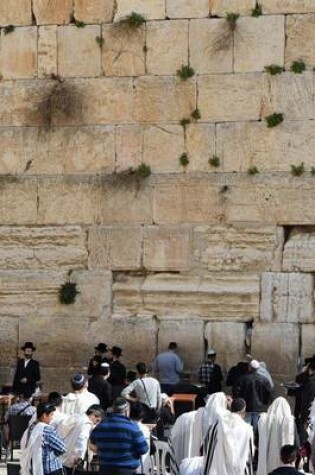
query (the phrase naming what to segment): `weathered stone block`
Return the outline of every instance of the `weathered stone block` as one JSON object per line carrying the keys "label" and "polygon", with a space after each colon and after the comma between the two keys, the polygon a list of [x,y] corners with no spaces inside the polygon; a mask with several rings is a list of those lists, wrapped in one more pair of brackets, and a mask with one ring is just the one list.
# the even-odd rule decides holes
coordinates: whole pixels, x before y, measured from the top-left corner
{"label": "weathered stone block", "polygon": [[[0,348],[1,366],[12,366],[16,364],[16,353],[18,338],[18,332],[19,328],[18,322],[18,318],[8,317],[1,312],[1,325]],[[5,380],[1,382],[11,382],[13,380]]]}
{"label": "weathered stone block", "polygon": [[198,3],[194,0],[180,0],[178,3],[173,0],[166,0],[166,16],[171,19],[176,18],[207,18],[209,15],[209,0],[198,0]]}
{"label": "weathered stone block", "polygon": [[1,75],[5,78],[29,78],[37,76],[37,28],[30,26],[15,29],[12,33],[6,35],[3,29],[1,31],[1,42],[0,59]]}
{"label": "weathered stone block", "polygon": [[81,21],[92,24],[97,23],[107,23],[112,21],[114,10],[114,0],[95,0],[91,1],[81,0],[74,0],[74,13],[76,20]]}
{"label": "weathered stone block", "polygon": [[73,0],[56,0],[52,3],[51,0],[33,0],[33,13],[35,17],[37,25],[55,24],[60,25],[64,24],[68,24],[70,21],[73,4]]}
{"label": "weathered stone block", "polygon": [[189,318],[182,318],[179,316],[174,315],[173,317],[161,318],[158,324],[158,351],[159,353],[166,350],[171,341],[176,341],[178,345],[178,355],[184,360],[184,373],[188,370],[196,371],[203,359],[203,351],[204,343],[203,338],[204,322],[201,320],[193,317]]}
{"label": "weathered stone block", "polygon": [[150,226],[145,229],[144,242],[144,265],[146,269],[156,271],[177,271],[188,270],[190,266],[190,228],[187,226]]}
{"label": "weathered stone block", "polygon": [[205,337],[208,343],[208,348],[214,348],[217,354],[216,362],[221,366],[223,370],[228,370],[238,362],[243,360],[245,355],[245,347],[244,343],[245,339],[245,323],[223,322],[212,322],[207,324],[206,323],[205,333]]}
{"label": "weathered stone block", "polygon": [[260,361],[264,361],[267,365],[267,367],[273,376],[279,375],[287,377],[295,377],[298,357],[299,333],[299,326],[291,323],[255,323],[252,338],[252,354],[254,358]]}
{"label": "weathered stone block", "polygon": [[212,124],[208,124],[192,123],[187,126],[186,131],[186,139],[185,143],[190,162],[187,171],[201,171],[205,172],[218,171],[210,167],[208,162],[209,158],[215,155],[215,126]]}
{"label": "weathered stone block", "polygon": [[194,80],[183,82],[174,77],[149,77],[138,78],[135,83],[136,90],[135,95],[134,112],[133,117],[136,122],[153,123],[160,123],[174,121],[178,122],[184,117],[189,117],[190,113],[196,108],[196,85]]}
{"label": "weathered stone block", "polygon": [[43,26],[38,28],[38,76],[42,78],[48,77],[57,74],[57,26],[53,25],[49,26]]}
{"label": "weathered stone block", "polygon": [[38,141],[38,131],[36,128],[26,127],[0,127],[0,140],[2,145],[0,153],[0,174],[20,174],[24,172],[27,164],[33,161],[37,157],[36,152],[36,145]]}
{"label": "weathered stone block", "polygon": [[88,254],[85,244],[86,238],[86,234],[80,227],[74,226],[66,226],[64,227],[0,227],[0,267],[3,269],[45,269],[49,268],[68,269],[81,268],[86,267]]}
{"label": "weathered stone block", "polygon": [[314,251],[315,247],[315,228],[309,227],[305,228],[301,227],[295,227],[290,233],[289,237],[284,246],[283,255],[283,270],[290,272],[315,272],[315,267]]}
{"label": "weathered stone block", "polygon": [[169,75],[173,74],[184,65],[188,64],[188,21],[184,20],[176,20],[172,21],[160,21],[148,22],[146,30],[146,44],[147,48],[146,59],[147,74],[160,75]]}
{"label": "weathered stone block", "polygon": [[153,2],[149,2],[146,0],[117,0],[117,8],[115,12],[114,22],[119,21],[126,18],[133,12],[139,13],[147,20],[165,19],[165,0],[156,0]]}
{"label": "weathered stone block", "polygon": [[104,42],[102,49],[102,57],[103,69],[106,76],[137,76],[145,74],[145,37],[146,33],[145,28],[141,27],[136,29],[129,28],[125,25],[111,24],[113,25],[103,25],[102,29]]}
{"label": "weathered stone block", "polygon": [[251,225],[240,224],[232,226],[221,225],[215,226],[199,226],[194,228],[194,239],[193,248],[194,256],[197,268],[203,267],[211,271],[237,272],[242,271],[263,271],[272,270],[279,271],[281,268],[283,241],[283,233],[282,229],[275,226]]}
{"label": "weathered stone block", "polygon": [[286,68],[290,68],[292,62],[301,59],[311,68],[315,63],[315,54],[314,49],[312,46],[315,41],[315,14],[307,14],[305,15],[293,15],[288,17],[286,25],[286,37],[285,62]]}
{"label": "weathered stone block", "polygon": [[189,37],[190,63],[197,74],[220,73],[232,73],[233,69],[233,33],[229,34],[229,27],[225,19],[203,19],[199,20],[190,20]]}
{"label": "weathered stone block", "polygon": [[28,0],[6,0],[0,3],[0,26],[15,25],[17,26],[22,25],[31,25],[32,21],[31,2]]}
{"label": "weathered stone block", "polygon": [[278,128],[268,128],[265,123],[240,123],[218,124],[216,130],[216,143],[217,153],[221,160],[225,172],[246,172],[251,166],[255,166],[262,171],[289,171],[292,164],[303,162],[306,168],[313,166],[312,143],[315,132],[315,128],[312,121],[284,121]]}
{"label": "weathered stone block", "polygon": [[100,26],[96,25],[88,25],[83,28],[78,28],[75,26],[62,26],[58,28],[57,37],[58,35],[58,72],[61,76],[70,77],[91,77],[100,76],[101,72],[101,53],[100,48],[96,41],[96,37],[100,37]]}
{"label": "weathered stone block", "polygon": [[237,23],[237,27],[234,38],[234,71],[237,72],[263,71],[265,66],[272,64],[283,66],[284,62],[285,34],[285,17],[279,15],[275,16],[261,16],[258,18],[240,18]]}
{"label": "weathered stone block", "polygon": [[179,125],[170,126],[166,125],[162,127],[158,126],[154,127],[149,127],[144,130],[143,137],[143,161],[150,166],[153,172],[168,172],[181,171],[181,166],[179,162],[179,158],[184,151],[184,133],[183,128]]}
{"label": "weathered stone block", "polygon": [[116,128],[116,153],[115,170],[119,172],[138,166],[142,162],[143,150],[143,127],[139,126],[120,126]]}
{"label": "weathered stone block", "polygon": [[258,120],[260,116],[262,93],[262,79],[260,75],[256,74],[239,74],[237,75],[218,75],[200,76],[198,79],[199,92],[198,101],[198,105],[203,120],[215,122],[220,121],[231,121]]}
{"label": "weathered stone block", "polygon": [[314,347],[315,329],[315,325],[313,324],[304,324],[302,325],[301,326],[301,338],[302,344],[301,353],[303,358],[308,358],[313,356],[314,352]]}
{"label": "weathered stone block", "polygon": [[108,268],[114,270],[136,270],[141,267],[142,251],[142,228],[138,226],[117,226],[113,227],[95,226],[89,229],[89,239],[88,243],[89,253],[89,268]]}
{"label": "weathered stone block", "polygon": [[212,16],[225,16],[229,12],[238,13],[243,15],[247,15],[251,13],[251,11],[255,6],[255,0],[210,0],[210,11]]}
{"label": "weathered stone block", "polygon": [[286,14],[295,13],[304,13],[315,12],[315,6],[313,0],[287,0],[285,3],[281,0],[260,0],[260,3],[263,9],[263,12],[268,14],[273,13],[277,14],[282,13]]}
{"label": "weathered stone block", "polygon": [[226,320],[243,321],[258,317],[259,309],[259,276],[250,274],[208,274],[203,277],[162,273],[145,277],[134,277],[126,275],[118,282],[114,282],[113,289],[114,308],[115,312],[133,315],[140,313],[151,313],[158,316],[171,316],[175,314],[189,317],[193,315],[216,320],[222,318]]}
{"label": "weathered stone block", "polygon": [[[113,340],[117,346],[122,348],[126,356],[126,363],[129,368],[134,368],[138,362],[143,361],[150,364],[155,358],[157,350],[157,324],[155,319],[150,316],[145,315],[133,316],[128,317],[120,314],[113,314],[112,318],[113,324]],[[127,334],[129,338],[125,338]]]}
{"label": "weathered stone block", "polygon": [[294,120],[313,119],[315,116],[315,106],[313,98],[313,91],[314,87],[313,80],[313,73],[309,72],[301,74],[286,73],[274,76],[264,75],[264,83],[262,113],[263,118],[275,112],[283,112],[285,120]]}
{"label": "weathered stone block", "polygon": [[37,217],[37,183],[33,181],[24,183],[11,181],[5,179],[0,182],[0,225],[12,225],[35,224]]}
{"label": "weathered stone block", "polygon": [[261,321],[283,323],[289,322],[292,323],[307,323],[314,322],[314,291],[313,289],[314,285],[313,276],[309,274],[293,273],[264,273],[262,277]]}
{"label": "weathered stone block", "polygon": [[[48,393],[52,391],[57,391],[62,394],[66,394],[71,391],[71,387],[70,380],[73,376],[79,372],[85,372],[79,364],[68,367],[69,366],[56,366],[54,363],[53,366],[47,367],[43,365],[43,361],[45,361],[45,356],[43,355],[44,360],[40,361],[41,365],[41,379],[43,387],[43,391]],[[93,351],[91,351],[93,344],[91,344],[90,354],[89,357],[91,358]],[[36,354],[36,359],[41,357]],[[70,349],[73,351],[73,348]]]}

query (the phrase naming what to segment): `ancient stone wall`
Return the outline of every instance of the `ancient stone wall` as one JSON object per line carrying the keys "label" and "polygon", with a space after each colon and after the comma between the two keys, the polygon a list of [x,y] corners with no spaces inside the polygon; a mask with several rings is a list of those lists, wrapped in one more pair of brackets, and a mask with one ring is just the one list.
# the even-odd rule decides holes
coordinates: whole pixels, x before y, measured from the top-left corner
{"label": "ancient stone wall", "polygon": [[[0,343],[1,384],[10,378],[19,347],[26,340],[35,341],[42,364],[45,389],[66,389],[68,373],[85,366],[96,342],[122,345],[128,367],[140,360],[149,361],[172,340],[178,341],[188,371],[195,372],[208,345],[218,350],[218,361],[225,370],[245,355],[245,332],[253,321],[251,350],[256,358],[265,360],[278,380],[292,378],[300,358],[315,353],[314,279],[315,267],[315,108],[314,82],[315,50],[315,0],[149,0],[7,0],[0,3],[0,306],[1,324]],[[60,304],[58,295],[61,286],[68,281],[77,283],[79,292],[73,305]],[[147,179],[130,172],[144,162],[153,172]],[[131,26],[128,20],[133,11],[142,15],[146,21],[139,27]],[[266,116],[283,113],[283,123],[268,128]],[[192,77],[180,78],[177,72],[184,66],[190,66]]]}

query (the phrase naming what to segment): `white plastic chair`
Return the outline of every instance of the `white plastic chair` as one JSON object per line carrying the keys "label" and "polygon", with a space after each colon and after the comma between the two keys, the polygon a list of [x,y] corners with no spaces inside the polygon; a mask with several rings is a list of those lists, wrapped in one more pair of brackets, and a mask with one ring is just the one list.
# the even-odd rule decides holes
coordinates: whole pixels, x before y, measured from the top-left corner
{"label": "white plastic chair", "polygon": [[170,475],[169,460],[170,462],[170,450],[168,442],[156,440],[158,441],[154,441],[154,444],[156,448],[156,452],[154,455],[154,466],[153,473],[157,475]]}

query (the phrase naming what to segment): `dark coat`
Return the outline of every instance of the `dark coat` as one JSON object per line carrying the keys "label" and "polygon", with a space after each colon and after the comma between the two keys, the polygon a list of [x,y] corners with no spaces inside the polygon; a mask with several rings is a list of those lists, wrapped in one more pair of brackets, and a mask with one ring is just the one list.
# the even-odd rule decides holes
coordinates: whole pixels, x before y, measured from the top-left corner
{"label": "dark coat", "polygon": [[272,402],[272,391],[270,383],[264,378],[255,371],[242,377],[239,381],[235,390],[235,396],[242,398],[246,401],[246,412],[261,412],[265,406]]}
{"label": "dark coat", "polygon": [[[25,391],[35,392],[37,382],[41,381],[40,380],[40,369],[39,362],[35,360],[31,359],[30,360],[25,368],[24,364],[25,360],[24,358],[22,359],[18,359],[16,370],[13,382],[13,392],[17,394],[21,394]],[[28,379],[26,383],[21,383],[21,380],[24,378]]]}
{"label": "dark coat", "polygon": [[110,383],[107,382],[109,381],[104,380],[102,376],[100,375],[94,375],[89,381],[88,386],[88,390],[93,393],[99,398],[101,406],[102,406],[104,410],[111,406],[112,402],[112,389]]}
{"label": "dark coat", "polygon": [[308,380],[304,386],[303,385],[301,396],[301,421],[302,423],[307,422],[309,414],[310,406],[314,400],[315,396],[315,374],[313,374],[309,376]]}

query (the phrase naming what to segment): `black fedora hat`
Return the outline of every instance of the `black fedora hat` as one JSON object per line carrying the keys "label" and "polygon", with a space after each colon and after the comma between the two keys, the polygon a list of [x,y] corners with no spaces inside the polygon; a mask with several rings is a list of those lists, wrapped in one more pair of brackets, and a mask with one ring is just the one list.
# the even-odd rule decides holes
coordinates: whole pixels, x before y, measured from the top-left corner
{"label": "black fedora hat", "polygon": [[110,351],[111,351],[114,356],[118,357],[122,355],[122,349],[120,347],[114,346],[113,346]]}
{"label": "black fedora hat", "polygon": [[25,342],[23,346],[21,348],[22,350],[26,350],[24,349],[29,348],[33,350],[34,351],[36,351],[36,347],[34,346],[32,342],[28,341],[26,342]]}
{"label": "black fedora hat", "polygon": [[105,353],[108,349],[107,345],[104,343],[100,343],[95,347],[95,351],[96,350],[102,353]]}

